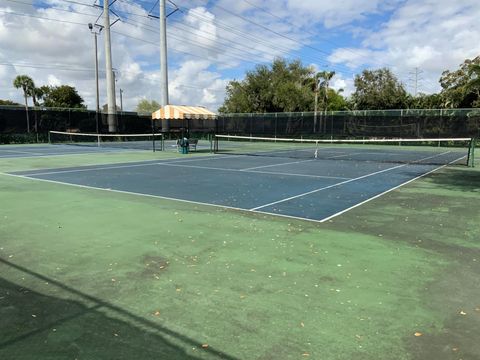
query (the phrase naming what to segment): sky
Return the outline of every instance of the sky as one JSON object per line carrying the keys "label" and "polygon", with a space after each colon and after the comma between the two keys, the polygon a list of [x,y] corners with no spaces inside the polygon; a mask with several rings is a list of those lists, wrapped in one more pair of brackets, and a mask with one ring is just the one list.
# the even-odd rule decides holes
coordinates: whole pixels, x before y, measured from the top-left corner
{"label": "sky", "polygon": [[[270,0],[175,0],[167,3],[169,100],[170,104],[200,106],[216,111],[224,101],[226,85],[232,80],[242,80],[247,72],[259,65],[270,65],[275,58],[297,59],[319,71],[335,71],[332,87],[343,90],[347,97],[354,91],[353,78],[365,69],[390,68],[409,92],[431,93],[440,91],[438,80],[444,70],[456,70],[463,61],[480,55],[480,8],[478,0]],[[29,75],[37,85],[74,85],[90,110],[95,108],[94,36],[89,30],[88,23],[103,25],[102,9],[103,0],[0,0],[0,99],[23,103],[22,91],[13,87],[13,80],[18,75]],[[111,6],[110,22],[119,19],[111,28],[113,66],[116,74],[117,105],[120,106],[120,88],[123,95],[123,110],[133,111],[142,99],[160,101],[159,75],[160,71],[158,3],[154,0],[116,0]],[[104,33],[98,35],[100,91],[100,105],[106,104]]]}

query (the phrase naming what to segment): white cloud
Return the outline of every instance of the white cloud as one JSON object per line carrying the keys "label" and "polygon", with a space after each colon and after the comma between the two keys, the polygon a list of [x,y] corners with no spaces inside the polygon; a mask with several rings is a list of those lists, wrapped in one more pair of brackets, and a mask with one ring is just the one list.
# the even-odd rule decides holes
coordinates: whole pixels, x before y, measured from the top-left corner
{"label": "white cloud", "polygon": [[51,86],[59,86],[61,85],[61,81],[54,75],[53,74],[49,74],[47,78],[47,84]]}
{"label": "white cloud", "polygon": [[354,79],[352,78],[345,78],[341,75],[336,75],[332,80],[330,86],[337,91],[342,90],[342,95],[347,97],[351,95],[354,91],[355,90],[354,85]]}
{"label": "white cloud", "polygon": [[480,16],[480,8],[477,1],[465,0],[454,2],[447,0],[409,0],[398,7],[380,29],[369,31],[360,48],[340,48],[335,50],[329,59],[333,62],[339,64],[345,64],[351,68],[371,67],[375,68],[387,66],[394,70],[402,81],[411,84],[409,76],[417,67],[423,72],[419,84],[422,92],[428,92],[439,91],[438,80],[442,72],[447,69],[455,69],[466,59],[480,55],[480,43],[474,39],[480,38],[480,24],[477,20]]}
{"label": "white cloud", "polygon": [[[274,57],[301,58],[305,64],[314,64],[317,68],[337,71],[332,86],[345,89],[346,94],[353,92],[353,74],[361,72],[363,68],[389,67],[407,84],[410,72],[416,67],[423,70],[420,91],[438,91],[437,80],[444,69],[454,69],[467,58],[472,58],[480,54],[480,44],[476,39],[480,38],[480,7],[475,0],[452,1],[448,0],[348,0],[337,2],[322,0],[295,1],[291,0],[247,0],[219,0],[210,2],[178,0],[183,12],[177,12],[168,19],[169,71],[171,103],[206,106],[215,111],[223,101],[225,87],[229,79],[242,77],[246,68],[252,69],[257,63],[270,63]],[[51,84],[69,84],[75,86],[90,108],[94,109],[95,99],[93,37],[88,30],[87,24],[96,20],[100,10],[91,6],[91,0],[77,0],[89,6],[57,0],[45,0],[40,8],[37,1],[28,0],[36,6],[4,1],[0,5],[0,98],[22,102],[22,94],[11,86],[16,74],[29,74],[38,85]],[[121,88],[124,92],[124,109],[133,110],[140,99],[158,100],[160,93],[158,71],[159,67],[158,20],[146,18],[147,10],[141,4],[125,0],[115,2],[114,7],[123,19],[112,28],[113,65],[117,71],[117,91]],[[100,102],[105,103],[104,33],[99,38]],[[324,37],[341,41],[337,46],[333,40],[325,48],[315,45],[322,53],[307,47]],[[371,16],[383,22],[380,26],[372,27]],[[64,22],[42,20],[37,17],[56,19]],[[18,13],[8,15],[6,11]]]}
{"label": "white cloud", "polygon": [[221,78],[221,74],[213,72],[208,70],[209,64],[207,61],[195,61],[191,60],[186,62],[178,69],[172,72],[172,77],[169,90],[172,103],[182,105],[202,105],[215,111],[223,101],[224,93],[228,80]]}
{"label": "white cloud", "polygon": [[364,20],[369,14],[376,14],[388,9],[400,1],[392,0],[388,1],[376,0],[345,0],[341,1],[321,0],[306,0],[302,1],[292,0],[287,0],[287,6],[294,15],[307,21],[311,21],[322,22],[326,28],[331,28],[342,25],[348,24],[357,20]]}

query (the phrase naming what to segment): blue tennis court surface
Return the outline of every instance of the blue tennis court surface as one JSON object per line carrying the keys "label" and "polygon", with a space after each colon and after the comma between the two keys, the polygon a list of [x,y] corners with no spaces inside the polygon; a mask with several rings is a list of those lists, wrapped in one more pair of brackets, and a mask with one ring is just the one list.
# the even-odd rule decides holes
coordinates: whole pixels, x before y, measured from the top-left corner
{"label": "blue tennis court surface", "polygon": [[313,159],[303,160],[274,157],[262,157],[242,155],[217,155],[201,157],[188,157],[181,159],[155,160],[142,162],[17,172],[10,175],[63,184],[183,201],[290,217],[314,221],[325,221],[384,193],[437,169],[443,165],[418,164],[339,160],[325,160]]}

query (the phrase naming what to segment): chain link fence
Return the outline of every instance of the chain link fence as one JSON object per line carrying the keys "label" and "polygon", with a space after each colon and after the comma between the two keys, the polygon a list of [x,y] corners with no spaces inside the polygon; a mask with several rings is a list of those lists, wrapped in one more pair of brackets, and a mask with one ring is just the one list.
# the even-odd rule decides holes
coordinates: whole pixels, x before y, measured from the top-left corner
{"label": "chain link fence", "polygon": [[[401,110],[383,110],[287,113],[245,114],[219,114],[215,120],[192,119],[184,120],[170,120],[170,133],[166,136],[175,138],[181,135],[200,136],[210,133],[229,135],[243,135],[277,137],[334,138],[431,138],[454,137],[478,137],[480,133],[480,109],[437,109],[430,110],[405,109]],[[0,143],[30,142],[47,141],[47,135],[49,130],[89,133],[108,133],[107,114],[100,113],[97,120],[96,112],[83,109],[29,108],[28,114],[30,133],[27,132],[27,115],[24,107],[0,106]],[[118,133],[134,133],[162,132],[160,120],[153,124],[150,113],[118,112],[116,118]]]}

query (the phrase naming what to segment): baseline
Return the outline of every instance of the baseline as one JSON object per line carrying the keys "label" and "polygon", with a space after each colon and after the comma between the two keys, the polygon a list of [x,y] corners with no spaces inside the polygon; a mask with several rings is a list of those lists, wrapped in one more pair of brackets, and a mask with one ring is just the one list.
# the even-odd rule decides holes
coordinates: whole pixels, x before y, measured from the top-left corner
{"label": "baseline", "polygon": [[[288,176],[306,177],[315,178],[320,178],[346,180],[352,178],[340,177],[329,176],[315,175],[301,174],[293,173],[275,172],[263,171],[257,171],[245,169],[237,169],[223,168],[202,166],[190,165],[182,165],[177,163],[167,162],[162,163],[157,163],[157,165],[177,167],[193,168],[200,169],[210,170],[227,171],[234,172],[253,173],[266,174]],[[290,163],[279,164],[277,165],[285,165]],[[261,166],[257,168],[262,168]]]}
{"label": "baseline", "polygon": [[[285,202],[302,197],[315,193],[329,189],[334,187],[346,184],[351,182],[360,180],[369,177],[382,173],[404,167],[416,162],[408,163],[399,165],[371,173],[354,178],[346,180],[341,182],[317,189],[307,192],[273,202],[249,209],[254,211],[274,205]],[[433,156],[428,157],[415,161],[418,162],[446,154],[450,152],[446,152]],[[454,161],[458,161],[466,156],[464,156]]]}

